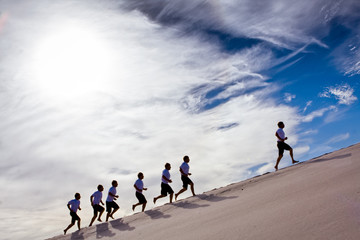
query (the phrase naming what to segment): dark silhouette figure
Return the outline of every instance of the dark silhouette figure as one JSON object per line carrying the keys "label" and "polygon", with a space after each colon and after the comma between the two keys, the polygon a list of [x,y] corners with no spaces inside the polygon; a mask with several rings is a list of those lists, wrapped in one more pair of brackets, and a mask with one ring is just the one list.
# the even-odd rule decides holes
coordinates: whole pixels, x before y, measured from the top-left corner
{"label": "dark silhouette figure", "polygon": [[179,192],[175,194],[175,201],[176,201],[178,196],[182,193],[186,191],[188,187],[188,185],[190,185],[193,196],[195,196],[196,195],[194,191],[194,184],[190,178],[188,176],[192,175],[191,174],[189,171],[190,168],[188,164],[190,160],[191,159],[187,156],[184,156],[183,159],[184,162],[182,164],[179,169],[179,170],[181,174],[181,179],[183,183],[183,187]]}
{"label": "dark silhouette figure", "polygon": [[169,163],[165,163],[165,168],[162,173],[161,194],[153,199],[154,205],[158,199],[161,198],[166,197],[169,193],[170,203],[172,203],[173,195],[174,191],[173,190],[169,184],[170,183],[172,182],[169,170],[171,169],[171,165]]}
{"label": "dark silhouette figure", "polygon": [[102,192],[104,189],[102,185],[98,185],[97,189],[99,190],[95,192],[91,195],[90,200],[92,206],[94,211],[94,215],[89,225],[90,226],[92,226],[93,223],[97,217],[98,213],[99,213],[98,221],[101,222],[102,222],[101,217],[105,209],[100,204],[100,202],[103,206],[104,204],[102,200]]}
{"label": "dark silhouette figure", "polygon": [[142,178],[143,180],[144,176],[142,172],[139,172],[138,174],[138,178],[135,183],[134,186],[134,187],[136,190],[136,198],[137,198],[139,202],[133,205],[132,208],[133,212],[135,210],[136,206],[142,205],[142,212],[144,212],[147,202],[146,198],[145,197],[142,192],[144,189],[145,191],[148,189],[143,187],[143,183]]}
{"label": "dark silhouette figure", "polygon": [[285,137],[285,133],[283,130],[283,129],[285,126],[283,122],[278,122],[278,126],[279,128],[276,132],[275,134],[278,140],[277,141],[277,145],[279,152],[279,153],[276,164],[274,167],[276,171],[278,170],[278,166],[282,157],[283,157],[284,150],[288,150],[290,153],[290,154],[292,161],[293,164],[298,163],[298,161],[294,160],[293,153],[293,149],[287,144],[284,142],[289,138]]}
{"label": "dark silhouette figure", "polygon": [[115,194],[117,193],[116,188],[118,185],[117,181],[115,180],[112,181],[112,186],[109,190],[108,195],[106,202],[106,210],[107,212],[106,221],[108,221],[109,217],[113,219],[114,219],[113,215],[119,208],[118,204],[115,201],[119,196]]}
{"label": "dark silhouette figure", "polygon": [[78,221],[78,228],[80,231],[80,226],[81,220],[79,216],[77,214],[77,210],[81,210],[80,205],[80,201],[79,201],[81,197],[80,193],[76,193],[75,195],[75,199],[72,200],[68,202],[67,206],[70,211],[70,216],[72,217],[70,225],[64,230],[64,236],[68,230],[73,226],[74,226],[75,222]]}

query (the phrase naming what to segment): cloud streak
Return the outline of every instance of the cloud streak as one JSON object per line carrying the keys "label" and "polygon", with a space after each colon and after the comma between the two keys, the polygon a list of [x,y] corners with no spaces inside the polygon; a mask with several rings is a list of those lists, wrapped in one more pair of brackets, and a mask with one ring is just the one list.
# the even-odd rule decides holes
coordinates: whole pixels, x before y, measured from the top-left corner
{"label": "cloud streak", "polygon": [[317,110],[314,111],[303,117],[302,120],[304,122],[309,122],[313,121],[313,119],[324,116],[325,113],[331,111],[335,111],[338,109],[334,106],[331,106]]}

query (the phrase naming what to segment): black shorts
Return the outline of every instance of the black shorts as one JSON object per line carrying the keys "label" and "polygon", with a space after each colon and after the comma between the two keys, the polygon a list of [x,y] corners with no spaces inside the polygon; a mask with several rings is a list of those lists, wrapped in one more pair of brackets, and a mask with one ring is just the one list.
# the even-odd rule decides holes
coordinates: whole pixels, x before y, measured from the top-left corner
{"label": "black shorts", "polygon": [[292,149],[289,145],[284,142],[281,142],[279,141],[278,140],[277,145],[279,152],[279,156],[282,156],[284,152],[284,150],[290,150]]}
{"label": "black shorts", "polygon": [[174,192],[170,185],[169,184],[161,183],[161,195],[167,196],[168,193],[171,194],[175,193]]}
{"label": "black shorts", "polygon": [[104,207],[100,206],[101,205],[97,204],[92,206],[94,211],[94,215],[97,215],[98,212],[103,212],[104,211]]}
{"label": "black shorts", "polygon": [[113,201],[111,202],[106,201],[106,211],[110,213],[111,213],[113,207],[114,211],[115,210],[119,209],[119,207],[117,203]]}
{"label": "black shorts", "polygon": [[76,219],[77,220],[80,220],[80,218],[77,214],[76,212],[70,212],[70,216],[72,217],[71,223],[74,224],[75,224]]}
{"label": "black shorts", "polygon": [[136,197],[138,200],[140,204],[144,204],[148,202],[147,201],[145,197],[142,193],[138,192],[136,192]]}
{"label": "black shorts", "polygon": [[181,179],[183,183],[183,188],[187,189],[188,185],[192,185],[193,183],[189,177],[184,175],[183,176],[182,174]]}

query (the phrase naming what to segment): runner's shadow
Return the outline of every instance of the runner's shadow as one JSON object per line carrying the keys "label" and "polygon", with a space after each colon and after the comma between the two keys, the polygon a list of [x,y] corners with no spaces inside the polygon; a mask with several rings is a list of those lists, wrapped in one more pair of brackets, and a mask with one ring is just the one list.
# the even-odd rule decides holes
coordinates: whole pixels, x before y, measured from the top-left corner
{"label": "runner's shadow", "polygon": [[109,228],[108,223],[102,223],[104,224],[100,224],[96,225],[96,238],[99,239],[104,238],[102,237],[110,238],[115,236],[116,234],[112,232]]}
{"label": "runner's shadow", "polygon": [[116,219],[118,220],[114,220],[110,222],[110,223],[112,227],[112,228],[116,229],[120,231],[132,231],[136,228],[135,227],[131,227],[128,223],[124,223],[123,220],[124,219]]}
{"label": "runner's shadow", "polygon": [[71,238],[69,239],[74,240],[83,240],[85,239],[83,235],[84,233],[80,231],[82,230],[79,230],[71,234]]}
{"label": "runner's shadow", "polygon": [[145,210],[145,214],[149,216],[152,219],[168,218],[172,217],[171,216],[171,215],[166,214],[168,215],[166,215],[160,211],[158,210],[152,210],[154,209],[146,211]]}
{"label": "runner's shadow", "polygon": [[311,163],[320,162],[327,161],[331,160],[340,159],[346,158],[352,156],[352,154],[350,153],[346,154],[345,154],[329,158],[321,158],[316,160],[316,159],[312,161],[309,162]]}
{"label": "runner's shadow", "polygon": [[238,198],[238,196],[228,196],[230,197],[219,196],[212,194],[208,195],[204,194],[199,194],[201,195],[196,195],[196,197],[201,198],[199,199],[204,200],[212,202],[217,202],[225,200]]}
{"label": "runner's shadow", "polygon": [[203,207],[207,207],[211,205],[207,204],[204,204],[202,205],[189,202],[185,201],[181,202],[179,202],[173,203],[174,206],[186,209],[194,209]]}

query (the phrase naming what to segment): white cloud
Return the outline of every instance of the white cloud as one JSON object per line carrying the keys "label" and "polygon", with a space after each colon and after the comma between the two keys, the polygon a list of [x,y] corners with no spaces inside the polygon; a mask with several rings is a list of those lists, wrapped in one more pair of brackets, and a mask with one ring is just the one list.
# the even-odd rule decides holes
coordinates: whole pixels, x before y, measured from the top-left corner
{"label": "white cloud", "polygon": [[295,97],[297,96],[289,93],[285,93],[284,96],[284,101],[288,103],[290,103],[292,100],[293,99],[297,98]]}
{"label": "white cloud", "polygon": [[326,144],[331,144],[343,141],[349,138],[350,136],[350,134],[348,133],[344,133],[346,134],[342,134],[335,136],[328,140]]}
{"label": "white cloud", "polygon": [[305,122],[311,122],[314,118],[321,117],[327,112],[330,111],[335,111],[338,109],[334,106],[330,106],[330,107],[323,108],[312,112],[302,118],[302,121]]}
{"label": "white cloud", "polygon": [[309,107],[311,106],[312,102],[313,101],[308,101],[306,104],[306,105],[303,110],[304,113],[308,108]]}
{"label": "white cloud", "polygon": [[[326,24],[338,16],[344,16],[356,14],[353,7],[357,5],[356,1],[328,1],[324,0],[310,1],[295,1],[273,0],[265,3],[260,0],[248,0],[234,1],[230,0],[212,1],[200,0],[194,1],[190,0],[176,1],[164,0],[157,4],[152,4],[145,0],[138,1],[127,1],[122,4],[129,9],[135,9],[142,12],[153,21],[169,26],[183,27],[189,30],[196,28],[197,30],[206,29],[220,30],[236,36],[260,39],[287,48],[296,48],[301,44],[317,44],[323,47],[328,47],[317,38],[327,34]],[[314,34],[316,32],[317,36],[310,35],[310,33]]]}
{"label": "white cloud", "polygon": [[320,94],[320,97],[324,97],[329,98],[333,97],[338,100],[338,102],[339,104],[350,105],[356,101],[358,99],[357,98],[354,94],[354,89],[352,88],[347,84],[342,84],[344,85],[340,85],[333,87],[328,87],[324,92]]}
{"label": "white cloud", "polygon": [[294,149],[294,154],[296,154],[296,156],[300,156],[305,154],[305,153],[309,152],[310,148],[310,146],[306,145],[301,145],[303,146],[298,146],[295,148]]}

